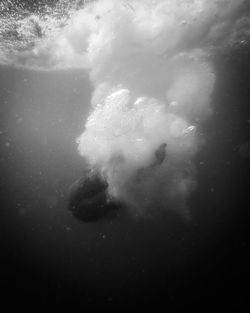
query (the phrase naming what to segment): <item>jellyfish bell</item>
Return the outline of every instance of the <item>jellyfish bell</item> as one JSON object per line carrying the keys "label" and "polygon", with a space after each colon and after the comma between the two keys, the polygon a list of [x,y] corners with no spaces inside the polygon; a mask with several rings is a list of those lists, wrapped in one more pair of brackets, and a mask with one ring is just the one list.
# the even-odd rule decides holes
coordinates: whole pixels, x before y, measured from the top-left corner
{"label": "jellyfish bell", "polygon": [[120,204],[113,200],[108,197],[107,192],[108,185],[99,174],[91,170],[85,173],[82,177],[77,180],[69,187],[68,194],[68,208],[71,212],[73,216],[82,221],[87,222],[93,222],[105,218],[112,218],[116,217]]}

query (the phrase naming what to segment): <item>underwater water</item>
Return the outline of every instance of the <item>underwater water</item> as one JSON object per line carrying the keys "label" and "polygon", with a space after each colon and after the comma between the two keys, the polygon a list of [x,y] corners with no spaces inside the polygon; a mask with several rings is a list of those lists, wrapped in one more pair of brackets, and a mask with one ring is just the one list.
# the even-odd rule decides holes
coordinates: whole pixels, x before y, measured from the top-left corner
{"label": "underwater water", "polygon": [[[247,304],[249,273],[249,209],[250,129],[249,90],[250,68],[250,7],[247,1],[219,0],[204,0],[56,1],[0,1],[0,147],[1,188],[0,233],[1,257],[0,282],[2,303],[19,303],[26,306],[55,304],[59,307],[65,304],[79,305],[84,309],[95,306],[162,305],[166,308],[186,308],[190,305],[239,308]],[[96,173],[89,178],[88,170]]]}

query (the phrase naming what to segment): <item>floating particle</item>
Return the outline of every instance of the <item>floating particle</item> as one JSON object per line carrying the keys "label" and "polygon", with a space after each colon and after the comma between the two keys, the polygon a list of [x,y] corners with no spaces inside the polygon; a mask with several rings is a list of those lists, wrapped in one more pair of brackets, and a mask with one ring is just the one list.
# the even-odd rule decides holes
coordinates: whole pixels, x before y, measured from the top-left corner
{"label": "floating particle", "polygon": [[66,225],[65,224],[65,228],[64,226],[66,232],[69,232],[67,233],[72,232],[72,228],[70,226]]}

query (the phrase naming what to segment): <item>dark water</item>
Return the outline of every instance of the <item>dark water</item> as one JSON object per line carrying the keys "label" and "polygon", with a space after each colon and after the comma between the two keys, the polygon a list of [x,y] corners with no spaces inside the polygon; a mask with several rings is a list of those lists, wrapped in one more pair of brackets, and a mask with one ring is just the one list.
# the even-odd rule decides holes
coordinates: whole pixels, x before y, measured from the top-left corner
{"label": "dark water", "polygon": [[47,307],[54,303],[58,308],[66,304],[79,305],[83,308],[99,305],[103,307],[151,304],[155,306],[162,305],[167,309],[197,305],[202,309],[211,303],[214,308],[234,308],[239,311],[248,303],[250,270],[249,242],[249,206],[250,161],[249,153],[242,153],[242,145],[250,143],[250,51],[245,48],[236,48],[215,58],[217,80],[213,99],[215,113],[203,127],[206,137],[206,144],[196,158],[199,182],[198,187],[190,200],[192,219],[188,222],[170,213],[149,219],[143,219],[122,215],[116,219],[99,221],[95,223],[84,223],[74,218],[67,209],[67,189],[72,182],[80,177],[83,169],[83,162],[76,150],[75,139],[82,131],[82,121],[87,118],[88,106],[82,106],[83,101],[89,102],[91,91],[87,77],[80,71],[64,71],[50,73],[19,70],[7,67],[0,67],[0,87],[1,155],[0,159],[1,179],[0,242],[1,246],[0,293],[2,303],[25,305],[43,305]]}

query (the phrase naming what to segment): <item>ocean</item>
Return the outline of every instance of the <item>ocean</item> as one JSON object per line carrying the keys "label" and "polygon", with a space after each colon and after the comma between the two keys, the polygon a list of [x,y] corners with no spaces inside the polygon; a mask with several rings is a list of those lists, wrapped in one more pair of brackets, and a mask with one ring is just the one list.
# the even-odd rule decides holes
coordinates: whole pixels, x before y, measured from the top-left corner
{"label": "ocean", "polygon": [[[250,273],[249,236],[250,112],[250,52],[249,45],[250,27],[249,4],[245,1],[221,0],[208,2],[204,0],[105,1],[1,1],[0,6],[0,166],[1,172],[0,187],[1,302],[9,307],[18,304],[19,308],[40,306],[61,308],[67,305],[84,309],[95,308],[159,306],[171,310],[197,306],[202,310],[210,304],[214,308],[233,308],[239,312],[248,304],[248,284]],[[69,208],[69,189],[73,182],[86,175],[86,168],[94,170],[107,184],[103,206],[113,200],[122,203],[115,216],[98,216],[93,220],[82,220],[76,217]],[[80,185],[78,193],[82,197],[76,210],[97,207],[95,186],[90,186],[91,196],[86,199]],[[166,151],[160,162],[155,155],[163,141],[166,145]]]}

